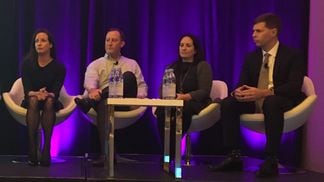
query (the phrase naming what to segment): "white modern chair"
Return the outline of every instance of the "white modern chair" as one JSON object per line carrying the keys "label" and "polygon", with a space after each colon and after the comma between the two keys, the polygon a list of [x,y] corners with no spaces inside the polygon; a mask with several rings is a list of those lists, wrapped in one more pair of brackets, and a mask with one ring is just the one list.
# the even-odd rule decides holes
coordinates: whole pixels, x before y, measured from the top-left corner
{"label": "white modern chair", "polygon": [[[198,132],[209,128],[213,126],[220,118],[220,103],[221,99],[223,99],[228,96],[228,88],[225,82],[218,80],[213,80],[210,94],[210,98],[211,98],[213,102],[207,106],[196,115],[193,115],[191,124],[187,132],[186,137],[185,159],[186,165],[190,167],[191,149],[191,133]],[[153,115],[156,116],[155,113],[156,107],[153,107],[152,110]]]}
{"label": "white modern chair", "polygon": [[[4,92],[3,94],[3,98],[5,105],[6,105],[9,112],[15,120],[21,124],[26,126],[27,125],[25,120],[27,111],[27,109],[22,107],[21,105],[22,101],[24,98],[24,90],[21,77],[14,82],[14,83],[10,91],[8,92]],[[55,125],[59,124],[65,120],[71,115],[73,110],[75,109],[76,105],[74,102],[74,96],[70,96],[66,91],[64,85],[60,91],[60,95],[59,99],[62,104],[63,104],[63,108],[57,112],[56,113],[56,120]],[[40,130],[39,130],[38,134],[39,140],[39,147],[42,142],[42,138]]]}
{"label": "white modern chair", "polygon": [[[302,126],[307,121],[316,102],[317,97],[314,86],[312,81],[309,77],[305,76],[303,83],[302,90],[307,96],[304,101],[299,104],[293,108],[289,110],[284,113],[284,124],[283,133],[287,133],[295,130]],[[240,116],[241,124],[248,129],[260,133],[265,133],[264,119],[264,115],[259,113],[252,114],[243,114]],[[300,170],[293,167],[284,166],[279,163],[279,172],[283,174],[289,174],[299,172],[297,173],[305,172],[302,170]]]}
{"label": "white modern chair", "polygon": [[[133,124],[141,118],[145,112],[147,108],[143,106],[129,111],[116,111],[114,112],[114,116],[115,126],[114,124],[115,129],[122,129],[127,127]],[[96,118],[97,114],[95,110],[92,107],[87,114],[92,124],[97,125]],[[87,97],[87,91],[85,91],[82,96],[78,96],[81,98]]]}
{"label": "white modern chair", "polygon": [[[140,119],[145,112],[147,107],[139,107],[135,109],[128,111],[115,111],[114,116],[115,125],[115,129],[122,129],[127,127],[133,124]],[[97,113],[96,112],[94,109],[90,109],[90,110],[87,114],[90,118],[90,122],[95,125],[97,125],[96,120]]]}
{"label": "white modern chair", "polygon": [[[303,101],[295,107],[284,113],[284,127],[283,132],[286,133],[297,129],[303,125],[305,124],[309,117],[317,99],[317,97],[314,86],[312,81],[309,77],[305,76],[304,79],[303,83],[302,90],[306,95],[307,96],[304,101]],[[255,131],[261,133],[265,133],[264,119],[264,115],[261,113],[256,113],[252,114],[243,114],[240,116],[241,124],[245,127],[253,131]]]}
{"label": "white modern chair", "polygon": [[[8,92],[4,92],[3,95],[3,99],[8,109],[8,110],[15,120],[19,122],[21,124],[26,126],[26,122],[25,119],[27,111],[27,109],[23,108],[21,105],[21,103],[24,98],[24,91],[22,82],[21,77],[14,82],[14,83],[10,91]],[[65,120],[68,116],[70,116],[76,105],[74,102],[74,96],[70,96],[66,91],[65,87],[63,86],[60,92],[60,96],[59,99],[62,104],[63,104],[64,108],[56,112],[56,121],[55,125],[59,124]]]}
{"label": "white modern chair", "polygon": [[208,129],[209,128],[213,126],[220,118],[220,103],[214,101],[222,99],[223,99],[228,96],[228,88],[225,82],[218,80],[213,80],[212,84],[212,88],[210,94],[210,98],[215,102],[213,102],[206,107],[197,114],[192,116],[192,121],[190,126],[187,132],[186,138],[186,142],[185,157],[186,165],[190,165],[191,149],[191,133],[197,132]]}

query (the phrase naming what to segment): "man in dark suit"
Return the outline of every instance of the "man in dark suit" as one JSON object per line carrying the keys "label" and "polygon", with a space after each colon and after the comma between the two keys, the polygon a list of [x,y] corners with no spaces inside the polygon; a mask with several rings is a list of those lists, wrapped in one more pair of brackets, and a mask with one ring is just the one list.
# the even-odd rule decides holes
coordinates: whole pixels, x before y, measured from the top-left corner
{"label": "man in dark suit", "polygon": [[266,141],[265,151],[266,153],[266,159],[257,172],[257,177],[269,177],[278,175],[278,162],[277,155],[280,144],[283,127],[284,117],[284,112],[292,108],[304,99],[305,95],[301,92],[301,88],[306,68],[302,59],[295,51],[279,43],[278,36],[280,29],[280,18],[276,15],[268,13],[258,16],[254,22],[252,38],[258,47],[255,51],[247,55],[241,73],[238,87],[232,92],[230,96],[224,99],[221,104],[221,114],[224,140],[224,144],[229,153],[227,158],[220,164],[216,166],[211,166],[212,171],[241,171],[243,166],[240,156],[239,142],[240,134],[240,115],[244,113],[250,113],[259,112],[264,114]]}

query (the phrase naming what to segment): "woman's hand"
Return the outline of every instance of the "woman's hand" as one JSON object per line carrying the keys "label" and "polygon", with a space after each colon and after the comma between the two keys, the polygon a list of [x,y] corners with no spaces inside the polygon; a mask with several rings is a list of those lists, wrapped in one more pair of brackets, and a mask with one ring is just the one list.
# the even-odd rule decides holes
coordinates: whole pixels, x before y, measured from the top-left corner
{"label": "woman's hand", "polygon": [[38,100],[45,100],[48,96],[49,98],[49,94],[46,90],[46,87],[41,88],[37,93],[37,96]]}
{"label": "woman's hand", "polygon": [[46,99],[48,97],[55,97],[55,95],[56,94],[52,93],[46,91],[46,87],[41,88],[39,91],[30,91],[28,94],[28,96],[33,96],[37,97],[37,100],[41,101]]}
{"label": "woman's hand", "polygon": [[191,95],[187,93],[188,94],[184,94],[178,93],[177,96],[177,98],[175,99],[180,100],[188,101],[192,99]]}

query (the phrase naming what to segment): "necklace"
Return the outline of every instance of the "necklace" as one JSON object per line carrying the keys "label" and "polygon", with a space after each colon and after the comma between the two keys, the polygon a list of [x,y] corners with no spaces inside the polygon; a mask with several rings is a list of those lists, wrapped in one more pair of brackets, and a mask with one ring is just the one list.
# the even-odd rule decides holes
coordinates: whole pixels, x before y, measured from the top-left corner
{"label": "necklace", "polygon": [[179,88],[179,92],[182,93],[183,93],[183,85],[185,80],[189,73],[192,66],[192,64],[190,63],[188,64],[182,63],[181,68],[181,73],[179,81],[180,86]]}

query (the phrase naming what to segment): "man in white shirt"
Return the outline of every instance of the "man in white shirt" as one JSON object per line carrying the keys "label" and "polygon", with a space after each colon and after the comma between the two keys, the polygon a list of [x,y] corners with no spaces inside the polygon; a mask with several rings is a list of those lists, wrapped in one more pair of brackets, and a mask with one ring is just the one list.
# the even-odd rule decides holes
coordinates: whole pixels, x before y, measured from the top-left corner
{"label": "man in white shirt", "polygon": [[[105,44],[105,48],[106,54],[102,57],[95,60],[88,65],[85,75],[84,86],[85,89],[88,94],[82,99],[76,97],[75,101],[82,111],[86,113],[93,107],[97,113],[97,126],[100,139],[101,151],[101,155],[99,159],[93,163],[94,166],[99,167],[103,167],[104,163],[104,151],[105,129],[105,119],[108,114],[105,104],[106,100],[108,97],[109,86],[108,79],[111,71],[114,66],[118,66],[121,68],[123,75],[123,97],[136,97],[143,98],[147,96],[147,86],[146,84],[140,68],[136,61],[128,58],[121,55],[121,49],[125,44],[124,33],[119,29],[114,28],[109,30],[106,35]],[[118,110],[128,110],[131,108],[120,108]]]}

